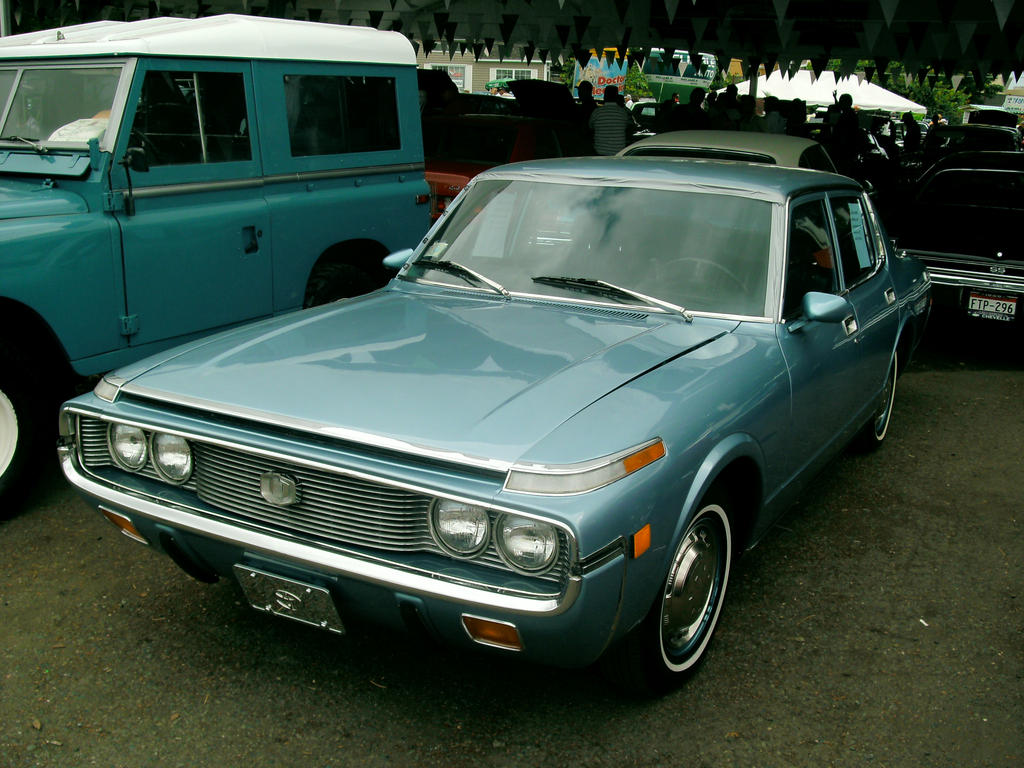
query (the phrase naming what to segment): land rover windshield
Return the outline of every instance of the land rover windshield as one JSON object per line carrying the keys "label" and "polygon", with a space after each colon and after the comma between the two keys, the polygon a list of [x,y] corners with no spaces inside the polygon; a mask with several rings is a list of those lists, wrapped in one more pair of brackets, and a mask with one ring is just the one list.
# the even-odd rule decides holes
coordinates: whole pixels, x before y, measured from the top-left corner
{"label": "land rover windshield", "polygon": [[7,146],[13,144],[34,146],[40,150],[49,144],[84,146],[92,138],[103,140],[107,130],[118,82],[122,71],[121,66],[55,66],[27,65],[0,67],[0,104],[2,108],[2,127],[0,131],[0,144]]}

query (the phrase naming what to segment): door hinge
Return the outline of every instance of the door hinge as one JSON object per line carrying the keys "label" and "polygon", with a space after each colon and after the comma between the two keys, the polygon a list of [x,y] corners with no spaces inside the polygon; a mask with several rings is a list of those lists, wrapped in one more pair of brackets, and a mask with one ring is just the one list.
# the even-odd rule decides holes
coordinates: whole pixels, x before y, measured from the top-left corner
{"label": "door hinge", "polygon": [[121,336],[129,337],[138,333],[139,326],[138,315],[131,315],[121,316],[120,320],[121,326]]}
{"label": "door hinge", "polygon": [[118,204],[121,202],[121,194],[109,191],[104,193],[103,198],[103,203],[104,211],[111,212],[119,210],[124,206]]}

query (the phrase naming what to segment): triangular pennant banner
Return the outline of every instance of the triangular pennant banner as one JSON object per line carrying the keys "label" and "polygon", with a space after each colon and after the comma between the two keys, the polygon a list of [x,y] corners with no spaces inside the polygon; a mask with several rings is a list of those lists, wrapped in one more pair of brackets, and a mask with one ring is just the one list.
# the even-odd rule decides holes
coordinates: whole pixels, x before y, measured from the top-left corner
{"label": "triangular pennant banner", "polygon": [[568,47],[568,41],[571,28],[567,25],[555,25],[555,29],[562,47]]}
{"label": "triangular pennant banner", "polygon": [[866,66],[864,70],[864,76],[867,81],[871,83],[873,79],[875,74],[876,68],[872,66]]}
{"label": "triangular pennant banner", "polygon": [[591,16],[574,16],[573,19],[578,42],[582,42],[586,33],[588,27],[591,21]]}
{"label": "triangular pennant banner", "polygon": [[379,29],[383,16],[384,11],[378,10],[369,10],[369,16],[370,26],[374,28]]}
{"label": "triangular pennant banner", "polygon": [[1001,30],[1003,29],[1014,4],[1014,0],[992,0],[993,5],[995,10],[998,23]]}
{"label": "triangular pennant banner", "polygon": [[475,60],[478,61],[483,52],[484,47],[484,43],[474,43],[472,46],[473,55]]}
{"label": "triangular pennant banner", "polygon": [[438,12],[433,14],[435,26],[438,38],[444,38],[444,30],[449,18],[449,13],[442,13]]}
{"label": "triangular pennant banner", "polygon": [[615,5],[619,20],[624,24],[625,22],[625,17],[630,5],[630,0],[615,0]]}
{"label": "triangular pennant banner", "polygon": [[955,92],[958,89],[964,78],[964,75],[960,74],[956,74],[949,78]]}
{"label": "triangular pennant banner", "polygon": [[703,39],[710,19],[703,17],[694,17],[690,20],[695,38],[695,42],[700,43]]}
{"label": "triangular pennant banner", "polygon": [[873,50],[877,42],[883,24],[879,21],[869,20],[864,22],[864,32],[865,40],[868,50]]}
{"label": "triangular pennant banner", "polygon": [[879,1],[887,26],[891,27],[900,0],[879,0]]}
{"label": "triangular pennant banner", "polygon": [[535,46],[532,42],[528,42],[523,49],[525,57],[527,64],[532,64],[532,59],[534,55],[535,51]]}
{"label": "triangular pennant banner", "polygon": [[974,34],[977,24],[976,22],[962,21],[954,22],[954,26],[957,32],[961,48],[961,52],[966,52],[968,46]]}
{"label": "triangular pennant banner", "polygon": [[680,0],[664,0],[665,7],[669,24],[673,23],[677,12]]}
{"label": "triangular pennant banner", "polygon": [[785,19],[787,8],[788,8],[789,0],[773,0],[774,5],[776,12],[777,18],[780,22]]}
{"label": "triangular pennant banner", "polygon": [[502,21],[499,25],[503,41],[507,44],[511,43],[512,39],[512,33],[519,19],[519,14],[502,14]]}

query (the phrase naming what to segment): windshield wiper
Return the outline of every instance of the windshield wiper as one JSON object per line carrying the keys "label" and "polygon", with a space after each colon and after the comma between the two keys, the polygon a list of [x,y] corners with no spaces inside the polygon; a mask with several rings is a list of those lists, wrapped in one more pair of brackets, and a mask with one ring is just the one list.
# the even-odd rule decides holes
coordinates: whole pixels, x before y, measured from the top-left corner
{"label": "windshield wiper", "polygon": [[485,285],[506,298],[510,298],[510,292],[498,283],[475,271],[457,262],[425,259],[412,262],[412,266],[441,271],[461,277],[469,282],[479,283]]}
{"label": "windshield wiper", "polygon": [[11,136],[0,137],[0,140],[5,141],[15,141],[27,144],[40,154],[48,153],[48,148],[41,143],[25,137],[14,135],[9,135]]}
{"label": "windshield wiper", "polygon": [[537,276],[530,278],[535,282],[543,284],[569,288],[600,295],[630,298],[680,315],[688,321],[692,321],[693,315],[683,307],[655,298],[639,292],[598,279],[582,277],[554,276]]}

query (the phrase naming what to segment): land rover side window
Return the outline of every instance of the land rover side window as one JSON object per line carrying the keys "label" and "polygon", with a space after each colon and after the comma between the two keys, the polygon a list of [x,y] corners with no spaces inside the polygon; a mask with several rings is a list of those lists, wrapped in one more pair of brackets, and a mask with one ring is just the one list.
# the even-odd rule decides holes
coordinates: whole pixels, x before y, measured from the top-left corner
{"label": "land rover side window", "polygon": [[803,296],[810,291],[830,293],[836,290],[833,250],[830,243],[828,226],[822,200],[815,200],[797,205],[792,209],[788,243],[788,262],[783,314],[787,319],[801,315]]}
{"label": "land rover side window", "polygon": [[102,137],[106,131],[113,101],[121,71],[121,67],[42,67],[24,69],[14,87],[15,73],[9,69],[0,73],[0,108],[7,101],[7,109],[0,135],[5,138],[17,137],[34,141],[74,142],[85,144],[89,139]]}
{"label": "land rover side window", "polygon": [[243,77],[241,73],[166,71],[151,70],[146,73],[129,141],[130,146],[143,148],[150,166],[249,161],[252,157]]}
{"label": "land rover side window", "polygon": [[284,82],[291,154],[296,157],[391,150],[400,148],[398,114],[395,79],[385,77],[298,75],[284,75]]}
{"label": "land rover side window", "polygon": [[875,263],[875,255],[872,243],[867,214],[860,200],[856,198],[841,198],[830,201],[835,227],[841,265],[846,286],[851,287],[863,279],[873,271]]}

